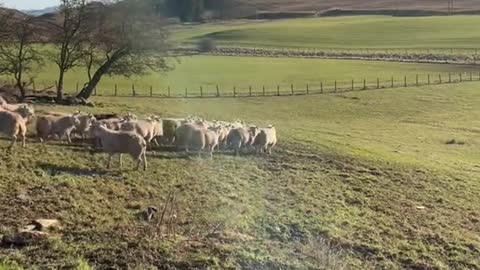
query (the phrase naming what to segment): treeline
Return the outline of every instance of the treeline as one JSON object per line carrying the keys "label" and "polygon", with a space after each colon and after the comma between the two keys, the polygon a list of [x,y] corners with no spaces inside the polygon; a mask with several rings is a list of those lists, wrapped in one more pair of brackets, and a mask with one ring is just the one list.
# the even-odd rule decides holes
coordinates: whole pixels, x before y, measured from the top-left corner
{"label": "treeline", "polygon": [[87,0],[60,0],[59,11],[52,20],[43,22],[49,29],[48,40],[49,44],[48,49],[37,44],[39,37],[42,33],[38,28],[38,21],[33,17],[20,18],[13,13],[0,16],[0,76],[10,77],[15,80],[15,85],[20,92],[19,99],[23,101],[26,97],[28,86],[33,82],[33,78],[43,67],[43,62],[54,63],[57,69],[58,77],[56,84],[56,102],[61,103],[68,103],[63,93],[65,77],[67,73],[84,69],[88,77],[80,91],[76,96],[76,100],[86,100],[91,96],[95,88],[104,76],[117,75],[128,77],[147,73],[168,71],[172,68],[167,60],[170,45],[166,28],[166,20],[156,12],[152,0],[125,0],[112,3],[114,4],[91,3]]}
{"label": "treeline", "polygon": [[178,17],[182,22],[203,21],[215,19],[224,19],[231,15],[234,7],[234,0],[158,0],[158,9],[165,15],[171,17]]}

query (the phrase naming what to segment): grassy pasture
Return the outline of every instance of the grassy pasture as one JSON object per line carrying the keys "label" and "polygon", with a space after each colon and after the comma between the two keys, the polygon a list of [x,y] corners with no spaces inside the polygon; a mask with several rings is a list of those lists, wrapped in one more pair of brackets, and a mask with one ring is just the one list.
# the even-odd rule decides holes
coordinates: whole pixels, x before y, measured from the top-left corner
{"label": "grassy pasture", "polygon": [[465,16],[409,17],[372,16],[341,16],[310,19],[278,20],[273,21],[221,23],[175,27],[172,31],[174,40],[186,44],[193,44],[198,40],[205,37],[213,38],[220,45],[237,46],[286,48],[347,49],[369,48],[373,49],[396,48],[478,48],[480,41],[480,31],[477,26],[480,22],[480,16]]}
{"label": "grassy pasture", "polygon": [[[461,65],[423,64],[384,62],[345,60],[294,59],[282,58],[238,57],[205,56],[195,56],[191,57],[181,57],[171,62],[177,67],[173,71],[163,74],[153,74],[128,78],[122,77],[104,77],[98,87],[97,94],[114,95],[115,84],[118,84],[118,95],[131,95],[132,84],[135,84],[136,92],[140,95],[148,95],[151,86],[155,95],[167,95],[167,87],[171,86],[171,95],[183,95],[186,87],[189,93],[199,95],[202,86],[205,94],[211,94],[216,93],[216,85],[220,87],[221,92],[231,94],[236,86],[238,93],[247,93],[249,86],[253,86],[253,91],[261,92],[264,85],[269,92],[275,91],[279,84],[283,93],[289,93],[291,84],[297,89],[305,90],[308,83],[312,88],[319,89],[322,81],[326,89],[332,90],[336,79],[339,86],[350,87],[351,80],[355,80],[357,89],[363,87],[363,80],[366,79],[369,86],[375,86],[378,76],[382,86],[390,86],[393,75],[395,85],[403,85],[405,75],[409,84],[414,84],[416,73],[420,76],[419,81],[427,83],[427,74],[431,74],[431,83],[437,81],[440,73],[444,82],[448,80],[448,72],[453,72],[452,79],[458,79],[460,72],[472,72],[474,81],[479,79],[479,72],[475,66]],[[36,89],[42,89],[55,84],[57,71],[53,65],[48,64],[36,76]],[[67,92],[74,93],[77,82],[81,88],[82,82],[86,81],[86,74],[81,68],[67,73],[65,81],[65,88]],[[466,80],[470,74],[463,74]]]}
{"label": "grassy pasture", "polygon": [[[334,252],[329,269],[345,264],[354,269],[384,268],[389,269],[421,268],[448,269],[480,269],[479,209],[480,175],[480,136],[479,83],[463,84],[315,96],[232,99],[202,99],[94,98],[97,105],[92,112],[121,112],[134,111],[143,114],[154,112],[167,116],[195,114],[214,119],[231,120],[240,117],[244,120],[262,125],[276,123],[282,143],[272,157],[267,157],[216,155],[213,160],[185,159],[179,154],[167,152],[149,152],[151,169],[145,173],[101,169],[105,158],[99,154],[92,155],[81,146],[45,145],[30,142],[26,150],[18,149],[12,154],[1,152],[0,192],[5,195],[0,198],[0,234],[8,232],[35,217],[60,218],[65,225],[62,235],[41,245],[17,250],[0,249],[0,257],[27,266],[73,267],[87,263],[99,270],[108,264],[123,268],[147,269],[152,266],[163,267],[170,264],[180,268],[203,268],[209,266],[216,269],[251,268],[316,269],[327,266],[319,253],[325,245],[320,239],[327,238],[346,253]],[[133,215],[148,205],[162,207],[172,189],[176,191],[177,237],[158,238],[159,231],[158,218],[150,225],[139,223]],[[47,107],[38,109],[57,110],[74,110],[66,107]],[[453,139],[462,144],[446,144]],[[3,148],[9,142],[1,140]]]}

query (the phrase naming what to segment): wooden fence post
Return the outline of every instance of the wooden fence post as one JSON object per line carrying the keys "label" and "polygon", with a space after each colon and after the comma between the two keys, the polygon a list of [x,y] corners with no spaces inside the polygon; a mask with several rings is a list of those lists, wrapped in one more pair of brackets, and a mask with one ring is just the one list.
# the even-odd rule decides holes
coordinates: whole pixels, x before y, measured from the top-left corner
{"label": "wooden fence post", "polygon": [[337,82],[335,79],[334,86],[334,92],[337,92]]}
{"label": "wooden fence post", "polygon": [[153,86],[150,86],[150,97],[153,97]]}
{"label": "wooden fence post", "polygon": [[449,71],[448,78],[449,76],[449,81],[447,82],[451,83],[451,73]]}
{"label": "wooden fence post", "polygon": [[294,95],[294,87],[292,83],[291,86],[291,95]]}
{"label": "wooden fence post", "polygon": [[236,86],[234,86],[233,89],[233,96],[236,97]]}
{"label": "wooden fence post", "polygon": [[189,97],[188,96],[188,89],[186,86],[185,91],[185,98]]}
{"label": "wooden fence post", "polygon": [[252,97],[252,86],[249,86],[249,96]]}
{"label": "wooden fence post", "polygon": [[200,86],[200,97],[203,97],[203,88],[204,87]]}
{"label": "wooden fence post", "polygon": [[277,85],[277,96],[280,96],[280,87],[281,86]]}
{"label": "wooden fence post", "polygon": [[364,79],[363,82],[363,90],[366,90],[367,89],[366,84],[366,79]]}
{"label": "wooden fence post", "polygon": [[440,73],[439,76],[439,84],[442,84],[442,78]]}
{"label": "wooden fence post", "polygon": [[267,95],[266,94],[265,87],[263,84],[262,88],[263,92],[263,96]]}
{"label": "wooden fence post", "polygon": [[380,87],[380,82],[378,76],[377,78],[377,89],[381,88]]}
{"label": "wooden fence post", "polygon": [[354,80],[352,78],[352,85],[351,83],[352,89],[353,92],[354,90]]}
{"label": "wooden fence post", "polygon": [[472,73],[471,71],[470,73],[470,81],[472,81],[473,80]]}
{"label": "wooden fence post", "polygon": [[320,82],[320,88],[322,94],[323,92],[323,82],[324,81]]}
{"label": "wooden fence post", "polygon": [[135,85],[133,83],[132,86],[132,96],[135,97],[136,95],[135,89]]}
{"label": "wooden fence post", "polygon": [[407,76],[404,76],[404,87],[407,87]]}
{"label": "wooden fence post", "polygon": [[418,88],[419,84],[419,77],[417,73],[416,75],[416,85]]}
{"label": "wooden fence post", "polygon": [[463,81],[462,78],[462,73],[459,73],[459,78],[461,83]]}
{"label": "wooden fence post", "polygon": [[309,85],[307,82],[306,87],[306,92],[308,96],[309,93]]}
{"label": "wooden fence post", "polygon": [[117,96],[118,91],[118,87],[117,84],[115,84],[114,89],[114,96]]}
{"label": "wooden fence post", "polygon": [[394,86],[394,78],[392,75],[391,80],[391,88],[395,87]]}
{"label": "wooden fence post", "polygon": [[429,75],[428,73],[427,78],[428,85],[430,85],[430,73]]}
{"label": "wooden fence post", "polygon": [[220,92],[219,87],[220,86],[216,85],[217,97],[220,97]]}

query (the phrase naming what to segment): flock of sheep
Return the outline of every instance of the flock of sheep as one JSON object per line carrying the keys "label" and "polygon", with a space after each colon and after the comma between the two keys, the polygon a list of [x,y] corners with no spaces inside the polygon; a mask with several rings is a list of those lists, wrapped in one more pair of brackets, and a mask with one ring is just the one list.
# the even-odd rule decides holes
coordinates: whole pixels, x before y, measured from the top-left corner
{"label": "flock of sheep", "polygon": [[151,143],[176,146],[179,150],[188,152],[192,150],[197,152],[199,157],[204,150],[212,157],[215,149],[232,150],[238,155],[244,149],[253,149],[259,154],[263,152],[270,154],[277,141],[276,129],[273,125],[263,128],[245,124],[241,121],[230,122],[220,121],[208,121],[197,117],[179,118],[169,118],[163,119],[154,115],[142,120],[130,113],[123,117],[117,117],[113,115],[101,115],[83,114],[79,112],[72,114],[53,112],[46,112],[36,115],[33,107],[28,104],[8,104],[0,95],[0,132],[12,138],[10,148],[14,147],[18,139],[22,139],[22,146],[25,146],[28,123],[36,119],[35,123],[38,139],[43,142],[56,136],[59,140],[66,139],[70,144],[72,135],[76,135],[83,139],[93,139],[95,146],[108,154],[108,164],[106,168],[110,168],[112,158],[115,154],[119,154],[120,168],[122,168],[122,154],[129,154],[137,163],[137,171],[143,163],[143,170],[147,170],[147,162],[146,157],[147,145]]}

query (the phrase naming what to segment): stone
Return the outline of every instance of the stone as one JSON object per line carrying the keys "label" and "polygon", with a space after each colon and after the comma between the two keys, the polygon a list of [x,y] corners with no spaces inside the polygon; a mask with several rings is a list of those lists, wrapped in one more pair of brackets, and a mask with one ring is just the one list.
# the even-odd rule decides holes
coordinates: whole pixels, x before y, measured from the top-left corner
{"label": "stone", "polygon": [[59,220],[55,219],[37,219],[33,221],[31,225],[34,225],[36,231],[43,231],[47,229],[54,228],[60,228],[60,224]]}

